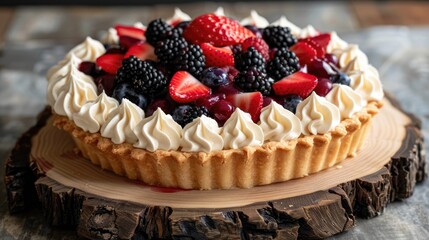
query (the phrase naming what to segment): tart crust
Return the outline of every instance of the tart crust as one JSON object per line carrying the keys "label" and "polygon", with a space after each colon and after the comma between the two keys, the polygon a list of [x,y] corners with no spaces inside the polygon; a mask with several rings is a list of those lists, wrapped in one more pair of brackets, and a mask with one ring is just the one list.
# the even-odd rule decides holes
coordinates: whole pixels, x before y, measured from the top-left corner
{"label": "tart crust", "polygon": [[158,150],[154,152],[136,148],[127,143],[115,144],[109,139],[103,137],[98,133],[85,132],[66,117],[54,114],[54,125],[70,133],[83,156],[102,168],[134,180],[138,180],[150,185],[188,189],[215,189],[248,188],[304,177],[336,165],[348,157],[354,156],[363,144],[370,127],[372,117],[376,115],[383,104],[382,102],[370,102],[366,107],[351,118],[343,120],[333,131],[322,135],[302,136],[297,139],[284,142],[267,142],[261,146],[215,151],[209,153],[201,152],[190,152]]}

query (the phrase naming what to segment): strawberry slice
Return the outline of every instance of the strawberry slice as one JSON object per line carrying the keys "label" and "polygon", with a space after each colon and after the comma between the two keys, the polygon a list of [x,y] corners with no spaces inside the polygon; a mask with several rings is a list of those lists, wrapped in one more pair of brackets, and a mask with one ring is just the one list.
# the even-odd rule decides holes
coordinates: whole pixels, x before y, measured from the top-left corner
{"label": "strawberry slice", "polygon": [[320,45],[325,51],[331,39],[331,34],[329,33],[323,33],[316,36],[308,38],[309,39],[315,42],[319,45]]}
{"label": "strawberry slice", "polygon": [[193,76],[189,73],[185,71],[177,71],[173,76],[170,82],[169,87],[169,92],[172,99],[177,102],[182,103],[186,103],[191,102],[202,97],[207,96],[211,94],[211,89],[200,82]]}
{"label": "strawberry slice", "polygon": [[149,43],[145,42],[146,43],[140,43],[133,46],[129,48],[124,57],[125,58],[127,58],[131,56],[135,56],[142,60],[152,60],[157,61],[157,58],[154,52],[154,48]]}
{"label": "strawberry slice", "polygon": [[110,74],[116,74],[117,70],[121,67],[124,56],[123,54],[104,54],[96,59],[96,65],[100,67],[101,69]]}
{"label": "strawberry slice", "polygon": [[205,43],[203,42],[209,43],[217,47],[221,47],[226,46],[237,44],[243,42],[247,38],[255,36],[251,31],[246,28],[242,26],[237,22],[231,19],[224,16],[218,16],[214,14],[205,14],[195,18],[188,26],[184,31],[183,35],[187,41],[196,44]]}
{"label": "strawberry slice", "polygon": [[246,52],[249,47],[254,47],[264,58],[267,61],[269,61],[270,57],[269,52],[269,47],[265,41],[261,38],[254,37],[250,37],[250,38],[245,39],[242,44],[242,50]]}
{"label": "strawberry slice", "polygon": [[143,29],[131,26],[120,25],[116,25],[115,28],[119,37],[124,36],[130,37],[141,40],[145,40],[145,30],[143,30]]}
{"label": "strawberry slice", "polygon": [[325,54],[325,50],[317,43],[311,39],[309,38],[304,38],[306,39],[302,39],[298,40],[301,42],[305,42],[306,43],[316,51],[316,57],[319,58],[323,58]]}
{"label": "strawberry slice", "polygon": [[249,113],[251,116],[253,121],[256,123],[260,120],[259,119],[263,103],[263,97],[261,93],[259,92],[251,92],[247,93],[240,93],[233,95],[227,95],[226,100],[230,102],[233,106],[237,107],[244,111]]}
{"label": "strawberry slice", "polygon": [[302,66],[306,65],[312,61],[317,58],[317,51],[306,42],[298,42],[291,47],[290,50],[294,52],[298,58],[300,63]]}
{"label": "strawberry slice", "polygon": [[291,94],[298,95],[304,99],[311,93],[316,86],[318,82],[318,80],[316,76],[306,73],[300,72],[296,72],[284,78],[273,84],[273,89],[276,95],[287,95]]}
{"label": "strawberry slice", "polygon": [[213,67],[217,67],[234,66],[234,58],[232,50],[228,47],[224,47],[222,48],[216,47],[208,43],[202,43],[200,46],[206,59],[206,66]]}

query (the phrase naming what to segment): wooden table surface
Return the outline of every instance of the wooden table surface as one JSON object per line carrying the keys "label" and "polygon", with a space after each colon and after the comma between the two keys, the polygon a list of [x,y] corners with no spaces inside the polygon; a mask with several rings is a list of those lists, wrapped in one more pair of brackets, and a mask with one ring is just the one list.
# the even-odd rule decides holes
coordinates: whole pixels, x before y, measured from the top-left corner
{"label": "wooden table surface", "polygon": [[[45,105],[46,82],[44,76],[47,68],[63,56],[70,47],[80,42],[87,35],[99,37],[101,31],[118,22],[131,24],[138,20],[146,24],[149,20],[158,17],[168,18],[172,13],[175,6],[167,5],[157,5],[149,7],[55,7],[32,7],[0,8],[0,179],[4,174],[4,161],[17,138],[35,121],[34,117]],[[392,93],[404,104],[406,108],[423,119],[424,125],[423,132],[429,137],[429,108],[427,108],[429,83],[429,17],[429,2],[389,2],[373,2],[369,1],[355,2],[305,2],[276,2],[228,3],[222,4],[227,15],[237,18],[242,18],[248,15],[251,9],[256,9],[271,22],[284,15],[301,27],[311,23],[317,28],[326,31],[335,30],[348,41],[359,43],[368,55],[371,63],[379,69],[385,89]],[[391,203],[382,216],[369,220],[357,219],[357,226],[349,232],[333,237],[333,239],[429,239],[429,182],[416,187],[416,192],[412,198],[399,202]],[[35,208],[31,212],[14,215],[8,214],[5,188],[0,186],[0,239],[78,239],[71,230],[52,228],[44,223],[42,209]],[[180,8],[192,16],[196,16],[201,13],[214,11],[218,5],[214,3],[199,2],[195,4],[179,4]]]}

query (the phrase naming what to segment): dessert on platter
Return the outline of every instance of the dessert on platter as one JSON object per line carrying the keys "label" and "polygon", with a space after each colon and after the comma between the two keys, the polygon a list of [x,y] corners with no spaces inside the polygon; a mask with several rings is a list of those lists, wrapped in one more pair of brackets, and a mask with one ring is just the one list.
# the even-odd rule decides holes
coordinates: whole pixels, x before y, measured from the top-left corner
{"label": "dessert on platter", "polygon": [[139,22],[132,26],[118,25],[109,29],[100,41],[88,37],[48,71],[48,102],[54,114],[54,125],[70,133],[81,153],[93,163],[120,175],[152,185],[190,189],[216,189],[247,188],[300,178],[329,168],[356,154],[363,144],[373,117],[382,106],[383,90],[377,71],[357,45],[345,43],[335,32],[321,32],[310,26],[301,29],[283,17],[271,24],[253,10],[249,17],[239,21],[224,16],[223,11],[199,15],[193,19],[178,9],[169,20],[155,19],[145,26]]}

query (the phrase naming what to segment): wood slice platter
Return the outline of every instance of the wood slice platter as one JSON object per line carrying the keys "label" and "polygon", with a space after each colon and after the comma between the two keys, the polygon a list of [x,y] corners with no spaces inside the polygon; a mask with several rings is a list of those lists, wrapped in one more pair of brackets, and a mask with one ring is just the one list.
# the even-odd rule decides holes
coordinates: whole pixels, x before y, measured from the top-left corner
{"label": "wood slice platter", "polygon": [[38,200],[44,207],[47,220],[51,225],[74,227],[80,236],[92,239],[214,239],[277,239],[322,238],[346,231],[355,225],[355,217],[370,218],[380,214],[389,202],[411,196],[415,185],[426,178],[424,147],[418,119],[402,111],[394,100],[389,99],[375,118],[370,134],[362,150],[353,158],[347,159],[339,165],[304,178],[248,189],[215,190],[205,191],[153,187],[107,172],[92,164],[78,153],[72,139],[65,133],[52,126],[49,108],[42,113],[37,124],[20,138],[7,163],[5,183],[7,187],[10,212],[17,212],[25,210]]}

